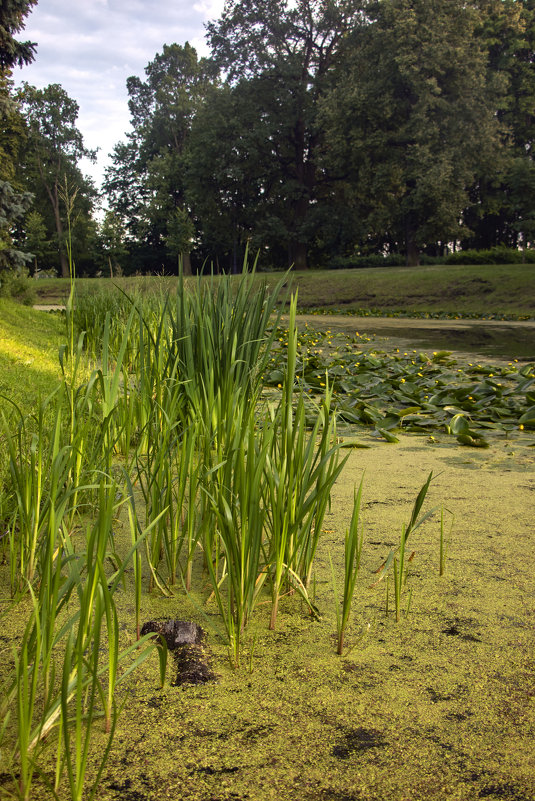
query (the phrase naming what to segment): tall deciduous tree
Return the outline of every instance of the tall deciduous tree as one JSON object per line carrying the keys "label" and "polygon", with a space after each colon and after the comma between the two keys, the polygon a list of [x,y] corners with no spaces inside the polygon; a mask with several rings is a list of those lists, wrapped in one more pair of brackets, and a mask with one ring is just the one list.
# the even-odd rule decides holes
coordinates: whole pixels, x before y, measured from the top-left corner
{"label": "tall deciduous tree", "polygon": [[247,242],[257,233],[260,239],[253,242],[253,248],[266,247],[265,226],[258,222],[262,214],[261,199],[267,195],[262,190],[262,176],[273,168],[269,158],[267,168],[262,164],[257,146],[259,121],[256,103],[249,103],[227,84],[212,87],[193,121],[186,176],[188,200],[196,215],[203,249],[218,270],[237,271]]}
{"label": "tall deciduous tree", "polygon": [[468,205],[468,190],[478,171],[496,155],[498,146],[494,100],[487,81],[485,48],[475,34],[479,21],[478,12],[474,5],[461,0],[381,0],[370,9],[370,23],[354,37],[351,69],[324,105],[323,111],[330,123],[332,156],[340,164],[350,165],[352,183],[358,185],[362,210],[368,221],[369,237],[405,248],[408,264],[418,264],[421,248],[438,241],[446,242],[459,235],[463,209]]}
{"label": "tall deciduous tree", "polygon": [[[78,210],[85,214],[79,220],[83,226],[83,219],[89,220],[92,198],[95,192],[90,182],[84,178],[78,167],[79,160],[83,157],[95,158],[95,153],[84,148],[82,135],[76,125],[79,106],[59,84],[52,84],[40,90],[24,82],[20,95],[24,117],[27,125],[28,135],[23,158],[22,173],[26,187],[39,196],[44,196],[52,214],[61,272],[64,277],[69,275],[66,242],[66,208],[71,203],[71,219],[75,221]],[[66,188],[69,198],[61,196]]]}
{"label": "tall deciduous tree", "polygon": [[180,235],[177,240],[177,220],[182,219],[189,231],[192,227],[191,211],[187,204],[185,178],[192,121],[216,73],[210,61],[198,57],[195,49],[187,42],[184,46],[174,44],[165,46],[145,68],[146,81],[134,76],[127,80],[132,127],[128,142],[117,146],[114,153],[113,164],[106,174],[105,189],[110,195],[113,208],[124,217],[130,233],[138,241],[143,239],[164,262],[170,252],[168,243],[173,241],[172,252],[180,240],[184,249],[181,254],[185,273],[190,272],[189,253],[190,237]]}
{"label": "tall deciduous tree", "polygon": [[499,164],[493,163],[480,173],[471,191],[473,203],[465,215],[472,234],[464,238],[463,246],[487,248],[497,245],[516,247],[519,242],[533,241],[533,234],[530,208],[533,209],[533,170],[535,126],[535,3],[531,0],[481,0],[482,20],[478,34],[488,53],[488,80],[503,89],[496,113],[506,134],[503,158]]}
{"label": "tall deciduous tree", "polygon": [[317,232],[323,209],[330,203],[333,190],[333,176],[328,175],[319,159],[324,133],[318,123],[317,110],[320,99],[330,92],[338,70],[345,57],[349,34],[363,22],[363,7],[367,3],[357,0],[229,0],[219,21],[208,24],[208,38],[215,61],[226,74],[228,80],[256,117],[256,124],[250,129],[249,144],[253,161],[258,165],[258,203],[265,230],[271,228],[287,243],[289,260],[298,270],[308,266],[308,252]]}

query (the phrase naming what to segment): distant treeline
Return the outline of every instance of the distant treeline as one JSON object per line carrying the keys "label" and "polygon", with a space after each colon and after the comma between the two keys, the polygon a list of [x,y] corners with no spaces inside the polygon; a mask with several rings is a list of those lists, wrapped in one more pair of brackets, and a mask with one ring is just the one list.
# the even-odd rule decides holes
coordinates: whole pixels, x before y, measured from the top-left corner
{"label": "distant treeline", "polygon": [[[80,173],[78,161],[87,152],[76,126],[78,107],[59,85],[8,93],[13,102],[11,129],[18,137],[11,179],[17,191],[32,193],[34,202],[12,228],[12,239],[18,250],[34,253],[33,266],[66,272],[67,207],[78,271],[87,274],[176,272],[179,258],[187,274],[208,264],[223,271],[239,270],[245,250],[259,254],[260,268],[354,267],[423,262],[472,263],[531,261],[530,247],[535,243],[535,168],[532,160],[535,114],[535,7],[526,0],[230,0],[220,18],[206,26],[210,57],[200,59],[191,45],[169,44],[146,66],[144,79],[133,76],[127,82],[132,130],[116,147],[100,194]],[[96,223],[95,210],[101,200],[108,210]]]}

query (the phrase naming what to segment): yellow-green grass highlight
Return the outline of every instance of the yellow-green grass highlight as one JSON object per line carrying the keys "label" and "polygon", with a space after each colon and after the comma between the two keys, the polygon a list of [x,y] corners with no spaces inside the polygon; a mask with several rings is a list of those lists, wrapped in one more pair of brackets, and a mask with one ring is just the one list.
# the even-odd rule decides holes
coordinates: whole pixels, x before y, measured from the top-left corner
{"label": "yellow-green grass highlight", "polygon": [[[65,324],[62,315],[55,313],[45,314],[4,299],[0,299],[0,395],[7,396],[26,413],[36,410],[40,398],[44,399],[56,386],[61,376],[58,354],[60,345],[65,340]],[[11,407],[4,398],[0,398],[0,406],[8,412]]]}

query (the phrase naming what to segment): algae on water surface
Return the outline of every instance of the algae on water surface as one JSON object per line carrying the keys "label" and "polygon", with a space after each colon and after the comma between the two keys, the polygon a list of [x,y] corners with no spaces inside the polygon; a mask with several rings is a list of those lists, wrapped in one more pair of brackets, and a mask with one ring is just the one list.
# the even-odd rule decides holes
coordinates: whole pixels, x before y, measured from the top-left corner
{"label": "algae on water surface", "polygon": [[[377,442],[368,450],[353,451],[336,487],[317,561],[316,600],[323,617],[312,621],[295,596],[282,599],[277,632],[267,632],[268,610],[258,615],[249,631],[240,671],[230,670],[224,645],[209,625],[214,609],[196,610],[179,594],[173,600],[144,595],[143,617],[195,618],[207,631],[217,683],[159,689],[156,656],[134,675],[125,692],[127,700],[97,797],[103,800],[138,801],[169,798],[208,801],[236,799],[406,801],[485,798],[532,801],[535,797],[533,678],[534,576],[529,566],[534,543],[533,518],[535,452],[527,436],[512,442],[498,437],[485,452],[450,447],[448,439],[401,436],[398,445]],[[385,616],[385,581],[370,590],[376,569],[399,540],[401,524],[409,519],[414,497],[431,469],[434,473],[427,506],[444,505],[455,517],[444,577],[439,577],[439,514],[411,535],[407,547],[415,552],[406,586],[413,591],[410,615],[397,625],[392,614]],[[342,659],[334,653],[335,619],[330,581],[329,552],[337,569],[341,569],[343,535],[350,518],[354,487],[364,471],[365,546],[347,643],[356,647]],[[117,598],[126,638],[134,636],[133,600],[123,592]]]}

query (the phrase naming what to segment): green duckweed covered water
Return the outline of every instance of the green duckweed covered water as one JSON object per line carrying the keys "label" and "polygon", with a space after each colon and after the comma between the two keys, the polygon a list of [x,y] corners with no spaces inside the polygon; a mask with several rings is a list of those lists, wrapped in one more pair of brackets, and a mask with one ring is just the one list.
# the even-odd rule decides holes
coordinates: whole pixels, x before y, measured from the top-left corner
{"label": "green duckweed covered water", "polygon": [[[316,600],[323,618],[314,622],[294,596],[283,599],[277,632],[267,632],[268,612],[260,610],[248,632],[240,670],[231,670],[211,606],[196,609],[179,593],[173,600],[143,595],[143,620],[161,616],[195,619],[208,630],[208,648],[218,682],[199,686],[158,688],[157,657],[134,674],[125,692],[126,702],[107,767],[101,781],[97,798],[136,801],[171,798],[210,801],[233,799],[277,799],[281,801],[327,799],[397,800],[502,798],[522,801],[535,798],[533,674],[534,636],[533,518],[535,453],[526,434],[513,443],[503,438],[484,451],[451,447],[448,437],[433,443],[424,438],[402,436],[397,444],[371,442],[373,448],[353,451],[335,490],[317,563]],[[396,625],[393,615],[385,616],[385,583],[371,589],[375,571],[399,537],[401,523],[409,518],[414,497],[431,469],[435,474],[427,505],[444,505],[455,516],[444,577],[438,577],[439,521],[438,514],[412,535],[409,545],[415,552],[406,584],[413,594],[409,616]],[[349,520],[354,485],[364,473],[365,548],[348,641],[353,650],[341,659],[334,652],[334,616],[328,556],[341,568],[343,531]],[[124,645],[134,634],[133,599],[125,593],[118,596]],[[36,787],[35,799],[50,797]],[[172,661],[167,676],[173,680]]]}
{"label": "green duckweed covered water", "polygon": [[[105,801],[158,801],[166,798],[211,801],[238,799],[290,801],[429,801],[485,799],[535,800],[534,623],[534,575],[531,563],[534,550],[535,451],[533,431],[518,429],[518,419],[529,406],[531,387],[505,401],[515,428],[487,427],[488,448],[465,448],[441,429],[441,411],[437,403],[431,431],[424,428],[409,435],[392,426],[397,442],[388,442],[374,434],[373,424],[341,427],[341,436],[369,447],[350,450],[348,461],[335,487],[316,561],[315,600],[322,617],[314,621],[295,595],[282,598],[276,632],[268,631],[269,605],[259,606],[247,631],[239,670],[231,669],[214,604],[205,604],[209,587],[188,599],[180,590],[171,599],[143,592],[142,620],[171,617],[197,621],[207,630],[206,653],[218,681],[200,686],[173,686],[174,664],[170,658],[165,689],[160,690],[156,654],[120,688],[124,707],[96,797]],[[344,657],[335,654],[335,614],[329,556],[341,578],[344,533],[351,516],[354,488],[363,476],[364,551]],[[402,524],[409,519],[414,499],[431,470],[434,475],[425,508],[438,507],[433,517],[409,537],[408,550],[412,554],[402,607],[410,612],[396,624],[393,612],[393,589],[383,581],[376,586],[376,572],[399,539]],[[407,376],[424,402],[436,364],[414,361],[410,353],[391,357],[395,382]],[[135,619],[132,581],[117,595],[122,647],[135,641]],[[22,620],[4,621],[2,663],[7,661]],[[443,504],[448,549],[445,576],[439,576],[440,508]],[[502,365],[506,387],[517,386],[521,365]],[[117,521],[117,548],[127,551],[130,536],[124,521]],[[96,758],[105,746],[106,736],[97,723],[93,753]],[[52,797],[45,785],[36,779],[32,798],[38,801]],[[8,798],[13,785],[9,776],[1,775],[0,798]],[[369,404],[384,419],[388,414],[382,397]],[[486,394],[476,409],[466,397],[465,415],[486,408]],[[487,368],[475,377],[481,384],[493,378]],[[43,769],[52,778],[55,753]],[[4,594],[7,598],[7,569],[3,566]],[[464,372],[454,390],[470,380]],[[322,382],[311,371],[308,380]],[[69,798],[64,788],[59,801]]]}

